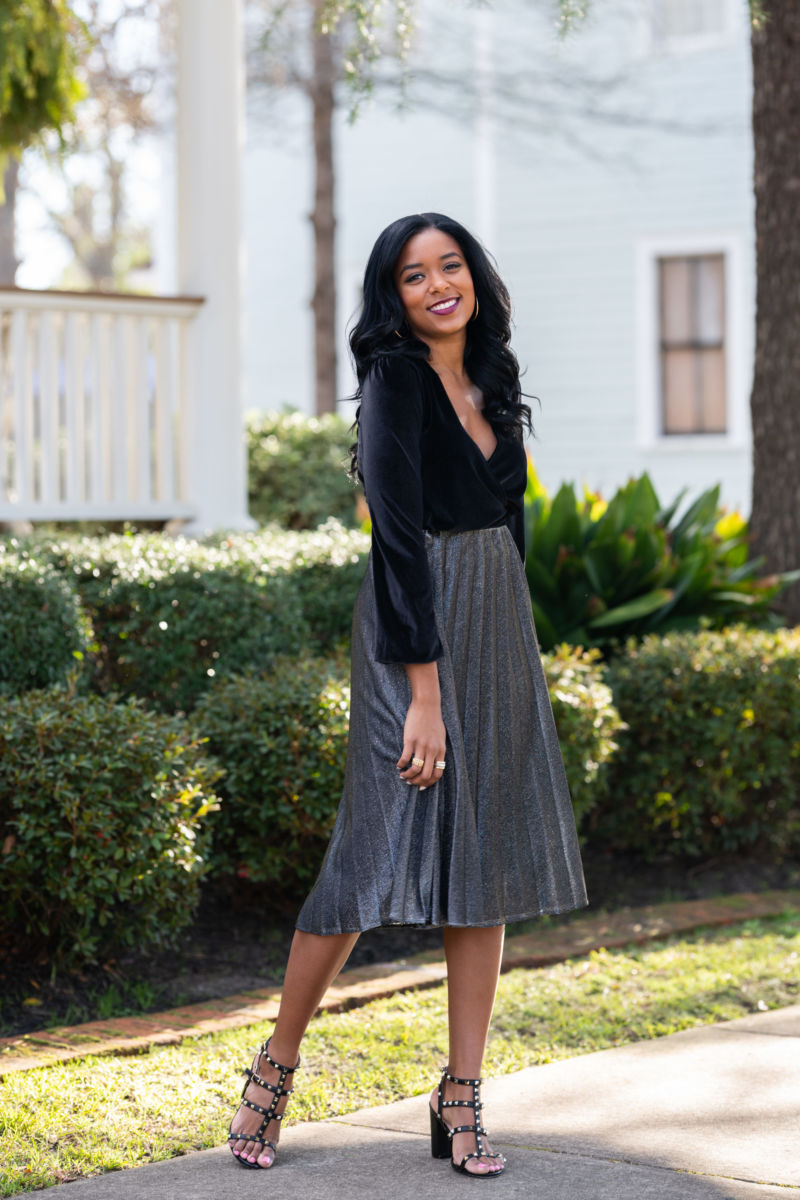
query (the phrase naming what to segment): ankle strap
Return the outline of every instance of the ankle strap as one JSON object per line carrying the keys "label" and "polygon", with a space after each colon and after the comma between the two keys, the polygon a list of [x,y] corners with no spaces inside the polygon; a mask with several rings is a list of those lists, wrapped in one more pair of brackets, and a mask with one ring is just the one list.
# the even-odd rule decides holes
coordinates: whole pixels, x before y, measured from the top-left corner
{"label": "ankle strap", "polygon": [[269,1054],[268,1049],[271,1037],[262,1045],[259,1053],[265,1057],[270,1066],[282,1072],[290,1073],[296,1070],[301,1065],[301,1060],[299,1056],[294,1067],[285,1066],[275,1061]]}
{"label": "ankle strap", "polygon": [[483,1081],[483,1078],[472,1079],[468,1079],[457,1077],[449,1073],[448,1067],[446,1066],[442,1068],[442,1076],[449,1081],[461,1085],[477,1087],[481,1085]]}

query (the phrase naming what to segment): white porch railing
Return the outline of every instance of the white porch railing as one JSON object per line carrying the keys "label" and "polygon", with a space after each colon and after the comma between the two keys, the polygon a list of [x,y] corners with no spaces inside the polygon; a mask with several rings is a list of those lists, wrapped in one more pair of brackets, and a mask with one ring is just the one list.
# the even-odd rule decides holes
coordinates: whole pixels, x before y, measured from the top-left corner
{"label": "white porch railing", "polygon": [[186,328],[204,301],[200,299],[47,291],[0,288],[0,521],[22,520],[191,519],[197,511],[197,498],[192,495],[189,456],[194,416],[186,385]]}

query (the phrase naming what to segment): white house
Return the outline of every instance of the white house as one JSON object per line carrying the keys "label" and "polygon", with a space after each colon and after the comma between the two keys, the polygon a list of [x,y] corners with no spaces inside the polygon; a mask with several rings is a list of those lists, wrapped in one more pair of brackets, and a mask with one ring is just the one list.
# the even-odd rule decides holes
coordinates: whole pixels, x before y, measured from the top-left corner
{"label": "white house", "polygon": [[[370,246],[384,224],[410,211],[446,211],[474,230],[494,254],[515,302],[515,349],[526,370],[524,386],[542,402],[532,402],[538,438],[528,445],[548,487],[568,479],[608,493],[631,475],[649,470],[664,501],[686,484],[692,494],[719,480],[726,503],[750,511],[749,412],[754,316],[754,256],[749,28],[745,0],[608,0],[590,5],[588,19],[563,43],[556,35],[551,4],[497,0],[491,9],[438,0],[419,0],[420,34],[411,65],[426,77],[412,87],[413,109],[405,116],[378,102],[352,127],[343,113],[336,132],[339,303],[342,353],[339,392],[346,397],[353,382],[344,350],[346,321],[357,306],[359,281]],[[286,107],[249,114],[244,177],[245,281],[245,395],[249,407],[312,406],[310,165],[302,111]],[[456,79],[446,88],[427,77],[429,69]]]}
{"label": "white house", "polygon": [[181,522],[187,531],[249,527],[243,431],[241,175],[244,125],[244,67],[241,0],[178,0],[175,187],[166,189],[164,205],[176,244],[173,295],[152,297],[0,287],[0,523],[76,519],[146,519]]}
{"label": "white house", "polygon": [[[748,396],[753,355],[754,271],[749,35],[745,0],[594,0],[587,20],[563,43],[554,33],[552,0],[496,0],[492,8],[455,0],[418,0],[419,33],[409,114],[379,103],[352,127],[342,112],[336,133],[338,177],[338,270],[342,397],[353,388],[344,342],[367,255],[380,228],[404,212],[445,210],[473,229],[495,255],[515,302],[515,345],[533,401],[538,438],[529,445],[541,475],[551,488],[566,479],[608,492],[631,475],[649,469],[664,501],[685,484],[694,492],[720,480],[726,503],[750,510]],[[241,0],[179,0],[176,186],[165,188],[164,212],[173,211],[176,296],[149,298],[0,290],[0,520],[144,518],[184,521],[190,530],[247,526],[242,408],[312,407],[310,173],[307,116],[296,100],[259,114],[251,105],[245,143]]]}

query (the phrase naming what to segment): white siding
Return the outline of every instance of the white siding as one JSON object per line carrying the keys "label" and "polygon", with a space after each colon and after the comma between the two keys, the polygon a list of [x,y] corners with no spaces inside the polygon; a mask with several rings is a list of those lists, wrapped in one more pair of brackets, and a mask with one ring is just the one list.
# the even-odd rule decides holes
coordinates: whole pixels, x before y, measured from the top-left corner
{"label": "white siding", "polygon": [[[427,107],[419,88],[417,108],[406,117],[377,106],[353,127],[342,119],[337,130],[342,395],[351,387],[343,340],[366,256],[380,228],[399,215],[428,208],[448,212],[488,240],[515,303],[515,347],[526,372],[523,385],[542,402],[532,402],[538,437],[530,445],[540,472],[550,487],[567,478],[607,492],[647,468],[666,501],[685,483],[694,492],[720,480],[726,502],[748,509],[750,484],[747,410],[752,364],[754,286],[750,63],[744,4],[728,0],[728,28],[717,40],[666,50],[653,46],[646,3],[618,0],[590,9],[590,20],[565,45],[557,44],[548,21],[513,0],[503,0],[483,28],[484,48],[494,32],[497,76],[521,66],[544,77],[557,65],[566,76],[585,69],[623,75],[599,107],[663,122],[707,124],[701,136],[645,124],[622,126],[590,115],[548,116],[545,131],[530,133],[498,101],[492,146],[485,108],[477,131],[464,116],[459,97],[453,99],[456,122]],[[643,406],[653,402],[643,383],[647,322],[642,320],[641,263],[648,246],[701,244],[704,238],[734,247],[738,266],[732,273],[732,334],[740,426],[729,440],[681,446],[641,437]],[[262,130],[247,157],[246,218],[248,264],[246,373],[250,406],[277,407],[286,399],[311,411],[311,243],[307,219],[311,190],[307,156],[272,144]],[[446,22],[457,34],[444,42],[449,70],[457,54],[467,80],[476,61],[469,41],[477,18],[467,5],[446,5]],[[420,0],[427,19],[422,44],[434,63],[443,51],[429,0]],[[571,146],[570,134],[585,139],[595,158]],[[291,140],[296,148],[307,132],[297,118]],[[508,25],[512,13],[525,12],[525,27]],[[491,187],[483,173],[495,166]]]}

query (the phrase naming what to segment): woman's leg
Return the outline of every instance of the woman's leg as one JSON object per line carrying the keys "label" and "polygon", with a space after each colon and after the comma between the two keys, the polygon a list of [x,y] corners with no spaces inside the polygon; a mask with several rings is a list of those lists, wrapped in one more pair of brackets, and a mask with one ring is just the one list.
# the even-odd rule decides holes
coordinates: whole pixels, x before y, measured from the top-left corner
{"label": "woman's leg", "polygon": [[[448,971],[449,1073],[458,1077],[473,1079],[480,1077],[486,1041],[499,978],[505,928],[501,926],[488,927],[444,928],[444,945]],[[476,1114],[469,1107],[445,1110],[445,1119],[451,1126],[480,1123],[480,1113]],[[453,1137],[453,1159],[458,1163],[466,1154],[476,1150],[475,1134],[463,1133]],[[444,1081],[444,1100],[472,1100],[474,1089]],[[468,1160],[467,1170],[476,1173],[485,1173],[503,1168],[498,1159],[482,1158]],[[436,1088],[430,1102],[436,1107]],[[493,1148],[482,1138],[486,1151]]]}
{"label": "woman's leg", "polygon": [[[296,1063],[302,1038],[326,991],[346,962],[358,937],[358,933],[324,936],[310,934],[296,929],[290,951],[275,1028],[270,1040],[269,1053],[273,1060],[290,1067]],[[249,1161],[270,1167],[275,1153],[268,1146],[260,1147],[245,1136],[256,1132],[261,1122],[262,1114],[241,1105],[233,1123],[240,1138],[228,1141],[233,1151]],[[244,1097],[267,1109],[272,1099],[272,1093],[250,1081]],[[255,1069],[266,1082],[277,1084],[280,1074],[263,1060]],[[281,1124],[273,1120],[262,1136],[277,1144]],[[288,1098],[281,1097],[275,1112],[282,1113]],[[285,1086],[294,1086],[294,1075],[289,1075]]]}

